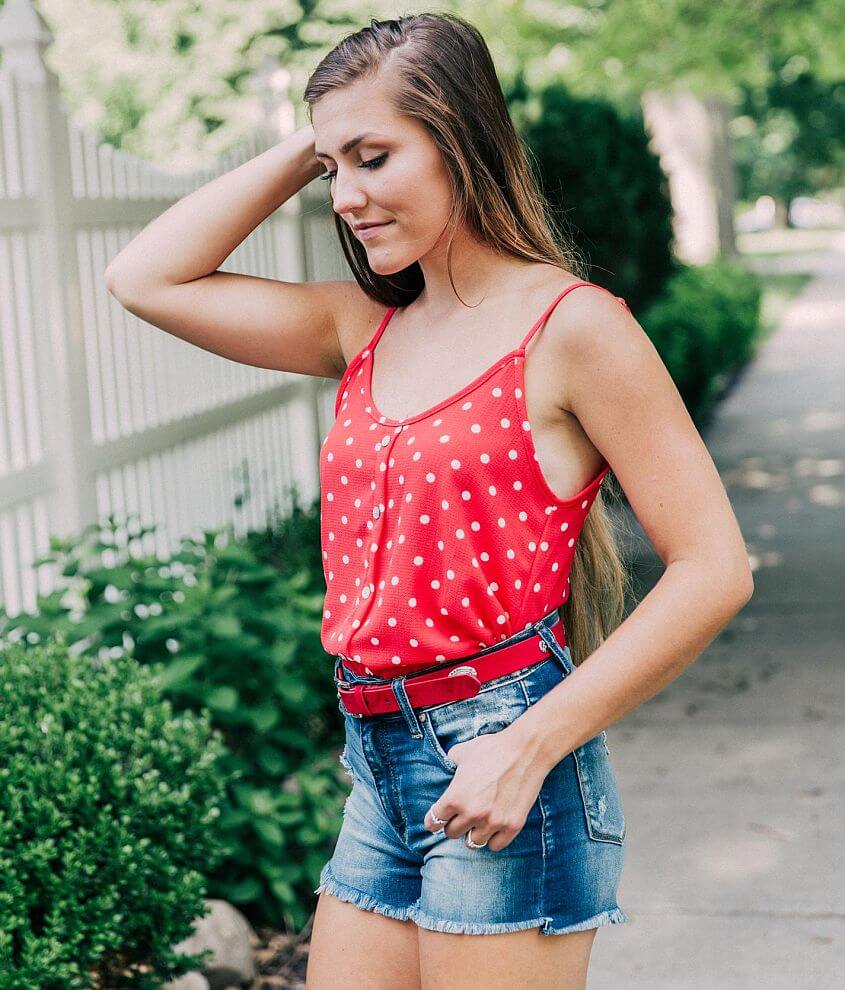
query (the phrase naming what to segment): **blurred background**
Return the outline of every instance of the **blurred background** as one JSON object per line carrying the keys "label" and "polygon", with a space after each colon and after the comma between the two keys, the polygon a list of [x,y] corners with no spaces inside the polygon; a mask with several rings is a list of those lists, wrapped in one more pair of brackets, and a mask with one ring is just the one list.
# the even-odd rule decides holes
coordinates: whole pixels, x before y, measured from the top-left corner
{"label": "blurred background", "polygon": [[[152,987],[181,975],[168,954],[204,910],[189,951],[212,950],[183,986],[303,987],[315,883],[336,837],[350,783],[338,758],[342,740],[330,665],[318,639],[325,588],[320,555],[318,449],[332,421],[336,382],[242,366],[194,347],[133,317],[104,288],[105,265],[149,222],[185,194],[270,147],[307,121],[301,97],[309,72],[342,37],[376,19],[414,12],[388,3],[143,0],[0,0],[0,684],[0,873],[0,986]],[[625,298],[666,364],[721,473],[744,534],[757,588],[751,602],[677,682],[609,728],[609,741],[627,815],[626,870],[618,896],[631,921],[600,933],[592,950],[591,988],[835,987],[845,969],[845,856],[836,825],[843,814],[843,548],[845,213],[845,12],[839,0],[729,4],[635,0],[463,0],[419,9],[454,11],[478,27],[489,44],[515,124],[536,162],[548,199],[591,265],[591,279]],[[312,183],[253,231],[221,268],[293,281],[351,277],[335,238],[326,190]],[[619,492],[613,504],[639,601],[660,577],[662,565]]]}

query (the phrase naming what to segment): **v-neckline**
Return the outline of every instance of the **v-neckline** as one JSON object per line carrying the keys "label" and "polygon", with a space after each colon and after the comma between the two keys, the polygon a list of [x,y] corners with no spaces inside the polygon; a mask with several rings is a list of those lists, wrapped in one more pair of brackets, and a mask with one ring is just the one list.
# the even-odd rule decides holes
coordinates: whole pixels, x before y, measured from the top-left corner
{"label": "v-neckline", "polygon": [[404,426],[420,420],[434,414],[451,405],[479,386],[502,366],[513,360],[524,348],[520,346],[499,357],[495,362],[458,390],[423,411],[401,419],[397,419],[386,415],[379,408],[374,399],[372,391],[372,384],[374,361],[374,350],[370,350],[368,357],[368,366],[366,375],[367,399],[370,415],[378,422],[384,425],[397,426]]}
{"label": "v-neckline", "polygon": [[394,314],[399,307],[393,306],[387,310],[381,324],[367,349],[368,366],[365,378],[366,383],[368,411],[372,418],[381,425],[396,426],[404,426],[418,421],[429,416],[454,403],[479,386],[491,375],[501,367],[516,359],[524,359],[526,346],[560,299],[577,286],[591,283],[585,280],[576,280],[558,294],[535,321],[522,339],[520,344],[501,356],[464,386],[433,405],[413,415],[400,419],[388,416],[380,410],[374,399],[372,388],[375,348],[383,336]]}

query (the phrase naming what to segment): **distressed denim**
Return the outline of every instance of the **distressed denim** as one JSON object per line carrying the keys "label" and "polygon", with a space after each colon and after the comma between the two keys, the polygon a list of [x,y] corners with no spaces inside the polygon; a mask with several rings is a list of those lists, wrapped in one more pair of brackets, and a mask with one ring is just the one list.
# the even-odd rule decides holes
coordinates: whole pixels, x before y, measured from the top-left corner
{"label": "distressed denim", "polygon": [[[541,620],[475,656],[493,652],[518,639],[537,638],[538,661],[486,683],[476,697],[415,709],[409,705],[402,676],[389,679],[401,708],[400,712],[356,718],[339,706],[345,720],[346,743],[339,760],[353,781],[345,804],[342,825],[332,856],[322,870],[318,888],[356,906],[436,931],[487,935],[537,927],[545,935],[561,934],[629,920],[615,898],[622,868],[626,823],[604,731],[567,755],[550,770],[520,832],[503,850],[469,849],[463,841],[424,828],[425,813],[444,793],[457,768],[447,753],[457,743],[505,728],[574,671],[569,646],[561,648],[549,629],[560,619],[556,609]],[[353,683],[385,683],[381,677],[354,675],[337,656],[334,673]]]}

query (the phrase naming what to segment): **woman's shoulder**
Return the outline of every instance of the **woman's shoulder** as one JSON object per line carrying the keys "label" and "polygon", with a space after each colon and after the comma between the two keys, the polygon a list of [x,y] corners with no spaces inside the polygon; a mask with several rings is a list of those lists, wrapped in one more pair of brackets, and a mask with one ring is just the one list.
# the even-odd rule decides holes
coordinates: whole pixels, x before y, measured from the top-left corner
{"label": "woman's shoulder", "polygon": [[336,323],[338,339],[343,353],[344,367],[348,367],[366,346],[375,334],[388,309],[384,303],[369,296],[354,279],[344,285]]}

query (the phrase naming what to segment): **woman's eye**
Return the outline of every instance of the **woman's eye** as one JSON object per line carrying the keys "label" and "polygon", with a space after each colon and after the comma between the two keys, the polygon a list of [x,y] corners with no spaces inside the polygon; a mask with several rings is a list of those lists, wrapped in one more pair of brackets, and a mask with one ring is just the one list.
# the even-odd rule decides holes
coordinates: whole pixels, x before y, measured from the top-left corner
{"label": "woman's eye", "polygon": [[[373,169],[380,167],[389,155],[385,153],[377,157],[361,163],[358,167]],[[336,174],[336,172],[327,172],[318,178],[324,181],[330,181]]]}

